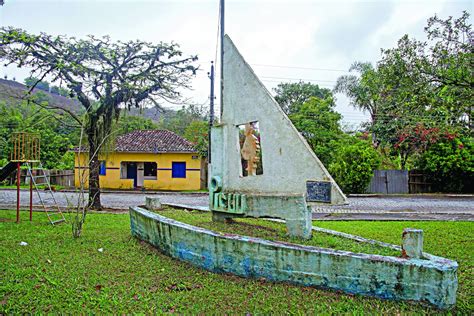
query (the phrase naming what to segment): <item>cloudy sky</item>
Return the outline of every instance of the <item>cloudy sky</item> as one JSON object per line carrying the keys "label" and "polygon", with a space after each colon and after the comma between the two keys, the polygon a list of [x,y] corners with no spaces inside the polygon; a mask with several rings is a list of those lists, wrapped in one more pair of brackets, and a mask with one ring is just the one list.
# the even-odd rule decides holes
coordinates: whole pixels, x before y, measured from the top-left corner
{"label": "cloudy sky", "polygon": [[[450,16],[458,17],[464,9],[472,14],[474,1],[433,0],[395,1],[381,0],[377,1],[323,0],[226,0],[225,29],[243,55],[269,90],[281,82],[309,81],[324,87],[333,88],[336,78],[345,74],[352,63],[357,60],[375,62],[380,59],[380,48],[390,48],[395,46],[398,39],[406,33],[418,39],[424,39],[423,28],[428,18],[436,14],[443,18]],[[5,5],[0,8],[0,25],[20,27],[34,33],[42,32],[80,37],[90,34],[99,35],[109,35],[114,39],[127,40],[138,39],[156,42],[178,42],[185,54],[198,54],[201,69],[193,83],[193,90],[185,93],[194,104],[209,104],[209,80],[207,76],[211,61],[216,57],[219,0],[109,0],[5,0]],[[355,125],[364,120],[366,115],[350,107],[347,98],[339,94],[337,98],[337,110],[342,113],[346,124]],[[27,69],[8,68],[2,67],[0,71],[1,76],[15,77],[17,81],[22,81],[28,74]]]}

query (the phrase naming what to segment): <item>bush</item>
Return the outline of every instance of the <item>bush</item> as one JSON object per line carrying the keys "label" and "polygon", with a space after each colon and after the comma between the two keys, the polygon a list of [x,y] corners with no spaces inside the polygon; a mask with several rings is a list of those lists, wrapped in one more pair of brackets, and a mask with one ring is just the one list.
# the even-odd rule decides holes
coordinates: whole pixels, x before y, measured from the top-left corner
{"label": "bush", "polygon": [[70,151],[69,151],[64,154],[59,162],[56,166],[55,169],[63,170],[67,170],[74,169],[74,160],[75,156],[74,152]]}
{"label": "bush", "polygon": [[358,140],[353,144],[339,147],[334,155],[335,159],[329,166],[329,170],[334,179],[345,193],[365,193],[369,184],[373,174],[373,170],[378,168],[381,163],[381,158],[379,153],[373,148],[369,142]]}
{"label": "bush", "polygon": [[427,179],[432,185],[432,191],[437,192],[449,192],[472,193],[474,189],[474,148],[472,138],[460,138],[452,134],[445,134],[439,141],[432,145],[419,157],[415,163],[416,168],[427,174]]}
{"label": "bush", "polygon": [[3,167],[8,164],[8,159],[4,158],[0,158],[0,168]]}

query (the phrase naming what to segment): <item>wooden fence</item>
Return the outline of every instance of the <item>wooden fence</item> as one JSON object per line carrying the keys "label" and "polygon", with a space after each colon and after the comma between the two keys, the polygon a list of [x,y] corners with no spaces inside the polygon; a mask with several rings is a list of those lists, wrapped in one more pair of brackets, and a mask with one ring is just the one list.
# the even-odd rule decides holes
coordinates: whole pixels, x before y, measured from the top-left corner
{"label": "wooden fence", "polygon": [[49,170],[50,174],[49,173],[50,184],[53,185],[59,185],[68,188],[70,188],[74,186],[74,170]]}
{"label": "wooden fence", "polygon": [[432,192],[432,188],[431,183],[426,179],[428,178],[427,174],[423,174],[421,171],[415,170],[410,170],[409,175],[409,192],[412,193],[428,193]]}
{"label": "wooden fence", "polygon": [[409,193],[409,175],[407,170],[374,170],[374,174],[367,190],[368,193],[395,194],[405,194]]}
{"label": "wooden fence", "polygon": [[396,194],[403,194],[432,193],[432,186],[428,180],[428,175],[418,170],[374,170],[374,173],[366,193]]}
{"label": "wooden fence", "polygon": [[[74,170],[56,170],[44,170],[47,177],[49,181],[52,186],[57,185],[67,188],[71,188],[74,187]],[[20,179],[21,183],[29,184],[29,177],[27,177],[27,170],[22,169],[21,172]],[[7,179],[8,184],[12,185],[16,184],[16,172],[13,172]],[[35,180],[38,185],[44,183],[44,179],[38,178]]]}

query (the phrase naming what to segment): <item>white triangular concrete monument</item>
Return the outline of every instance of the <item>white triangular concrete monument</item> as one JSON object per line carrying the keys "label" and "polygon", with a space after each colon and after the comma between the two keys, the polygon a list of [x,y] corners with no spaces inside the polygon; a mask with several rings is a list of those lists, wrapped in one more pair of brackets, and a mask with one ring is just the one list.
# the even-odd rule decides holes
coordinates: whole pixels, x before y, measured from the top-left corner
{"label": "white triangular concrete monument", "polygon": [[227,34],[224,39],[224,64],[223,111],[221,115],[221,122],[213,127],[211,132],[210,205],[215,221],[238,216],[276,217],[285,219],[290,234],[308,239],[311,234],[311,212],[307,203],[324,203],[339,204],[346,203],[346,197],[307,143],[241,55]]}

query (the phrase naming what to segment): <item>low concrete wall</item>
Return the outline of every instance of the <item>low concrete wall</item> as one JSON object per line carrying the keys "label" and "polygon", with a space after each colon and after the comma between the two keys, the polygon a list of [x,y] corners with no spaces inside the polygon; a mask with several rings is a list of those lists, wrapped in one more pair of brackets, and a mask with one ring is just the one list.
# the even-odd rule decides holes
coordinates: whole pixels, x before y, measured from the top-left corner
{"label": "low concrete wall", "polygon": [[443,258],[430,256],[430,260],[422,259],[409,259],[354,253],[300,245],[273,242],[257,238],[226,234],[222,234],[176,221],[134,206],[130,209],[131,229],[132,235],[155,246],[166,254],[214,272],[231,273],[245,277],[263,277],[269,280],[289,282],[304,285],[335,289],[350,293],[374,296],[386,299],[426,301],[440,308],[449,308],[455,304],[457,287],[457,263]]}

